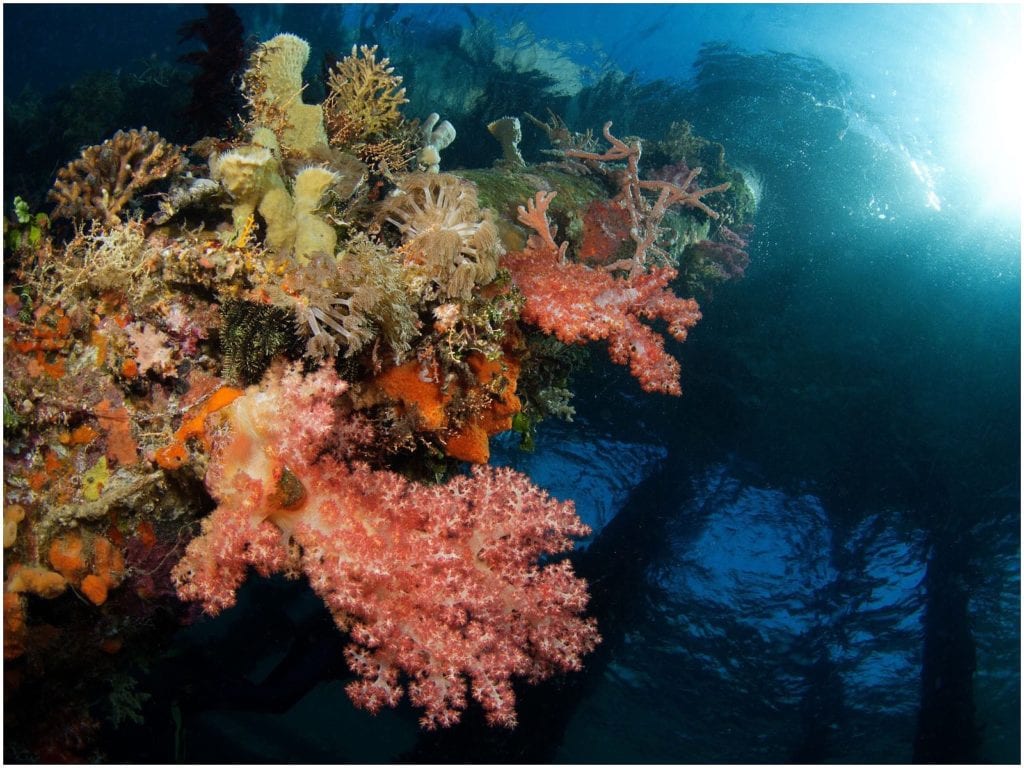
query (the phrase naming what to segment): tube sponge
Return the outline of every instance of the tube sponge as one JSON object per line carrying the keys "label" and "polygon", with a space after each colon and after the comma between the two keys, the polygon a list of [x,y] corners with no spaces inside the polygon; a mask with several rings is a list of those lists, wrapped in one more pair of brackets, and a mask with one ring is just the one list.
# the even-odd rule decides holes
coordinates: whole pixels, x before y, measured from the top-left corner
{"label": "tube sponge", "polygon": [[330,256],[334,255],[337,238],[335,229],[315,214],[323,196],[338,180],[338,175],[328,169],[319,167],[310,167],[299,172],[295,179],[293,190],[294,216],[296,227],[294,249],[297,257],[306,258],[315,253],[324,253]]}
{"label": "tube sponge", "polygon": [[233,221],[236,231],[240,231],[259,205],[275,177],[283,185],[277,170],[278,163],[271,151],[265,147],[245,146],[220,155],[213,156],[210,161],[211,177],[222,184],[233,200],[232,213]]}
{"label": "tube sponge", "polygon": [[244,75],[245,90],[252,109],[254,124],[272,127],[284,149],[300,154],[307,153],[316,147],[328,143],[323,123],[322,106],[305,104],[301,99],[303,89],[302,74],[310,54],[310,46],[306,41],[292,34],[281,34],[261,45],[250,59],[250,66]]}
{"label": "tube sponge", "polygon": [[325,168],[311,167],[303,170],[295,177],[291,193],[281,174],[278,145],[272,131],[261,127],[253,132],[253,143],[210,158],[211,177],[220,182],[233,200],[232,217],[236,233],[241,231],[254,212],[258,211],[266,224],[265,242],[268,248],[278,253],[293,252],[298,259],[304,260],[314,253],[321,252],[334,256],[336,233],[328,223],[315,214],[326,191],[339,181],[339,175]]}
{"label": "tube sponge", "polygon": [[440,169],[440,150],[445,149],[456,139],[456,130],[448,120],[438,123],[440,116],[436,113],[431,113],[426,119],[422,127],[422,135],[423,145],[418,156],[419,170],[431,173],[438,173]]}

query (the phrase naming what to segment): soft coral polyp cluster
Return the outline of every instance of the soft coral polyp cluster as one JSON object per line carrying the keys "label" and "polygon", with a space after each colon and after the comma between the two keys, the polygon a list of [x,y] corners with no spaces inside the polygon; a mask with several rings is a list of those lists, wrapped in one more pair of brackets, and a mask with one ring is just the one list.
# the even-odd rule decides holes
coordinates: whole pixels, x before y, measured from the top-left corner
{"label": "soft coral polyp cluster", "polygon": [[519,208],[519,221],[535,230],[523,251],[506,253],[503,263],[526,298],[522,317],[567,344],[607,339],[610,358],[616,363],[626,365],[645,391],[681,395],[679,363],[666,352],[662,336],[640,321],[661,319],[666,322],[668,334],[682,343],[701,317],[697,301],[675,296],[668,286],[678,273],[671,267],[655,268],[626,277],[617,277],[608,272],[565,259],[566,245],[557,246],[545,213],[554,193],[539,192],[534,200]]}
{"label": "soft coral polyp cluster", "polygon": [[586,585],[565,561],[538,565],[538,559],[571,549],[572,538],[588,534],[570,502],[558,502],[513,470],[479,467],[442,485],[427,486],[411,482],[397,474],[341,461],[325,451],[336,420],[331,401],[347,387],[327,368],[305,379],[295,370],[241,398],[229,408],[229,428],[216,449],[206,481],[219,504],[173,573],[182,598],[200,601],[212,615],[231,605],[249,566],[261,573],[304,574],[351,640],[345,657],[358,678],[347,687],[353,702],[371,711],[397,704],[405,692],[423,712],[422,723],[429,728],[457,723],[471,696],[483,706],[490,723],[511,726],[516,722],[512,677],[538,681],[558,672],[580,669],[580,658],[600,641],[594,620],[582,617],[588,598]]}

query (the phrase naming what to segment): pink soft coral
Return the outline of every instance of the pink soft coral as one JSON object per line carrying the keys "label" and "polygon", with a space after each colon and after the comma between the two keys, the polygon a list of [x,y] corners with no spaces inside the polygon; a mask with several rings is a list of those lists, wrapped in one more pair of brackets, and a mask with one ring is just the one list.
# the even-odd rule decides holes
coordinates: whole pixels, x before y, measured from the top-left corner
{"label": "pink soft coral", "polygon": [[660,318],[668,322],[668,333],[681,342],[701,317],[697,301],[675,297],[667,287],[677,272],[666,266],[628,277],[614,277],[608,272],[565,260],[566,244],[556,245],[546,217],[546,210],[554,193],[537,192],[536,199],[519,208],[519,220],[536,231],[523,251],[506,254],[503,263],[526,298],[522,317],[567,344],[608,339],[610,357],[616,363],[627,364],[645,391],[680,395],[680,364],[665,351],[662,338],[639,320]]}
{"label": "pink soft coral", "polygon": [[154,370],[160,374],[164,374],[174,369],[172,358],[173,351],[170,346],[170,339],[165,333],[145,323],[137,322],[127,326],[125,330],[131,342],[136,348],[136,360],[140,372],[144,373],[150,370]]}
{"label": "pink soft coral", "polygon": [[346,651],[347,662],[359,678],[347,688],[353,702],[372,711],[397,704],[404,692],[425,711],[421,721],[428,728],[456,723],[467,704],[467,689],[484,708],[490,723],[511,726],[516,722],[511,677],[519,675],[536,682],[560,671],[580,669],[580,658],[600,641],[593,620],[580,617],[588,600],[585,582],[575,577],[568,562],[537,566],[538,558],[571,549],[571,538],[589,532],[576,516],[571,502],[556,502],[514,470],[482,468],[443,485],[423,486],[361,464],[349,465],[323,452],[336,420],[331,400],[347,386],[326,369],[304,379],[295,370],[250,391],[227,409],[230,427],[215,451],[206,482],[219,504],[173,572],[181,598],[200,601],[212,615],[231,605],[250,565],[260,573],[304,573],[352,641]]}

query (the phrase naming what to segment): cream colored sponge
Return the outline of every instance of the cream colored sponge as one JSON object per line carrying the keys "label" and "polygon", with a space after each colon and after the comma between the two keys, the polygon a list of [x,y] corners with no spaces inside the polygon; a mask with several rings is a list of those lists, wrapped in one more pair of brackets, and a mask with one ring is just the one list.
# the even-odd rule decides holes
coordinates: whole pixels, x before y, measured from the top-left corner
{"label": "cream colored sponge", "polygon": [[280,34],[260,46],[252,57],[244,78],[256,123],[272,127],[283,147],[292,152],[307,153],[314,148],[328,143],[323,123],[323,111],[320,105],[302,103],[302,74],[310,55],[310,46],[306,41],[292,34]]}
{"label": "cream colored sponge", "polygon": [[320,218],[315,213],[324,195],[338,180],[338,175],[327,169],[319,167],[310,167],[299,172],[295,178],[293,189],[294,217],[297,228],[294,247],[296,255],[303,258],[322,252],[333,257],[337,240],[337,234],[333,227]]}

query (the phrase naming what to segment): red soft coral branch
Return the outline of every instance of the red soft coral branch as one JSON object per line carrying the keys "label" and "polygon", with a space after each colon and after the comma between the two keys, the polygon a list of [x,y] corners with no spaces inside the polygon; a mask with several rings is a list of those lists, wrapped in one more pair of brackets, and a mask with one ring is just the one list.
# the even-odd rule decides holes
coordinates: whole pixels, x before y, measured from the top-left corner
{"label": "red soft coral branch", "polygon": [[557,254],[559,262],[564,262],[568,245],[568,241],[563,242],[560,246],[554,241],[554,236],[557,232],[557,226],[553,231],[546,215],[550,203],[557,193],[540,190],[536,193],[535,198],[527,200],[526,206],[518,206],[518,220],[535,231],[530,235],[528,246],[534,250],[543,251],[547,250]]}
{"label": "red soft coral branch", "polygon": [[660,318],[668,322],[668,332],[681,342],[701,317],[697,301],[675,297],[667,287],[677,273],[673,268],[664,267],[624,278],[577,263],[563,262],[564,246],[556,250],[545,213],[553,194],[538,193],[534,204],[528,208],[519,207],[519,221],[537,230],[523,251],[506,253],[504,263],[527,300],[521,317],[567,344],[607,339],[611,359],[618,364],[627,364],[645,391],[681,395],[679,363],[665,351],[663,339],[639,320]]}
{"label": "red soft coral branch", "polygon": [[572,538],[588,534],[570,502],[557,502],[513,470],[481,467],[444,485],[422,486],[393,473],[320,455],[332,428],[331,398],[346,386],[327,370],[304,379],[294,370],[247,393],[228,409],[230,429],[216,448],[206,480],[219,505],[173,572],[181,598],[201,601],[210,614],[230,606],[249,565],[261,573],[303,573],[331,611],[339,627],[351,633],[345,659],[359,678],[346,689],[355,704],[374,712],[397,703],[405,692],[424,713],[421,723],[430,728],[457,723],[470,695],[484,707],[490,723],[511,726],[516,722],[511,678],[519,675],[535,682],[558,672],[580,669],[580,658],[599,642],[594,620],[581,617],[587,602],[586,585],[565,562],[538,566],[537,559],[571,549]]}

